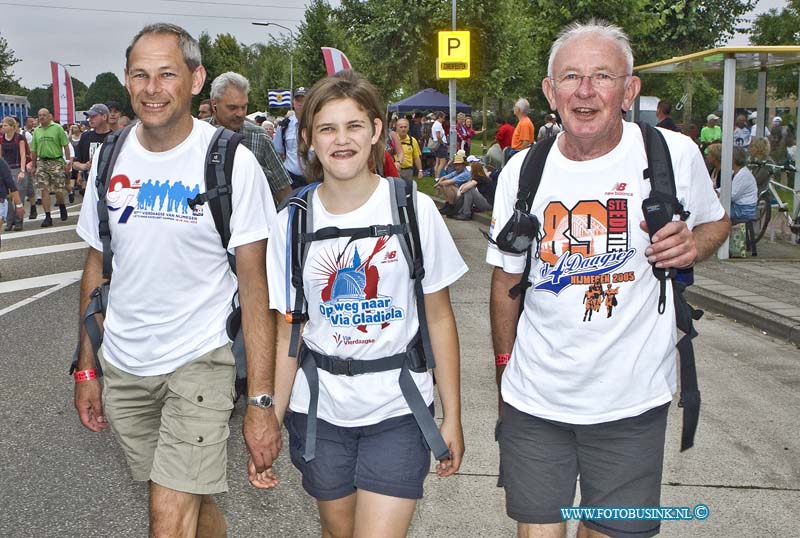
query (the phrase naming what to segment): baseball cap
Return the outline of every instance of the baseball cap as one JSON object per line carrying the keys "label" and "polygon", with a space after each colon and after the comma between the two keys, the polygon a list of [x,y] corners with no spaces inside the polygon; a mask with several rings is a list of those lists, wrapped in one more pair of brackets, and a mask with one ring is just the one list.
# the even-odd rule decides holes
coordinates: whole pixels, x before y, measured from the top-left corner
{"label": "baseball cap", "polygon": [[91,105],[90,109],[84,112],[84,116],[89,117],[93,117],[97,115],[109,115],[109,108],[105,104],[99,103]]}
{"label": "baseball cap", "polygon": [[296,97],[301,96],[305,96],[307,92],[306,88],[301,86],[302,87],[298,87],[294,92],[294,96]]}
{"label": "baseball cap", "polygon": [[466,162],[471,163],[476,162],[480,162],[480,158],[476,156],[472,155],[471,155],[466,158]]}
{"label": "baseball cap", "polygon": [[756,120],[758,116],[758,115],[757,111],[753,111],[755,112],[750,113],[748,117],[749,120]]}
{"label": "baseball cap", "polygon": [[707,121],[717,120],[721,119],[718,116],[712,113],[707,116]]}
{"label": "baseball cap", "polygon": [[772,120],[773,123],[780,123],[782,122],[782,118],[779,116],[775,116]]}

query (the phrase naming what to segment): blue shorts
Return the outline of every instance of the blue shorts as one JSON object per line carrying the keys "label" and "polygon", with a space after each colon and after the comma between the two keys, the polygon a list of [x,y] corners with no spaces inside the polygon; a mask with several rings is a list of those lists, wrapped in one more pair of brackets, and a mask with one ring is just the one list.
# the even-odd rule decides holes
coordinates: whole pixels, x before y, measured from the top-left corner
{"label": "blue shorts", "polygon": [[[288,431],[291,461],[303,476],[302,485],[306,492],[319,501],[335,500],[347,496],[359,489],[398,498],[419,499],[423,497],[423,483],[430,469],[431,453],[415,420],[411,414],[385,420],[377,424],[360,427],[340,427],[318,418],[315,459],[308,463],[302,458],[305,448],[307,415],[288,411],[284,421]],[[433,405],[430,409],[433,415]]]}

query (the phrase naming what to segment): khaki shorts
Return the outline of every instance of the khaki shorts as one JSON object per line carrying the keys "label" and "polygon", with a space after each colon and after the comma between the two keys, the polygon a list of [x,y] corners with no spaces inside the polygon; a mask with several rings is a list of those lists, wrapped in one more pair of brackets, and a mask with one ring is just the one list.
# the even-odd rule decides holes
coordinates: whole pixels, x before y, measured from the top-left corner
{"label": "khaki shorts", "polygon": [[151,480],[164,487],[178,491],[196,494],[211,494],[227,491],[227,440],[230,434],[228,423],[234,404],[234,389],[235,367],[230,345],[212,351],[165,375],[141,377],[124,372],[107,363],[101,356],[103,371],[103,406],[113,432],[125,454],[133,479],[137,481]]}
{"label": "khaki shorts", "polygon": [[46,190],[50,192],[54,192],[65,188],[66,175],[64,167],[65,163],[61,160],[46,160],[40,159],[37,163],[36,176],[37,188]]}

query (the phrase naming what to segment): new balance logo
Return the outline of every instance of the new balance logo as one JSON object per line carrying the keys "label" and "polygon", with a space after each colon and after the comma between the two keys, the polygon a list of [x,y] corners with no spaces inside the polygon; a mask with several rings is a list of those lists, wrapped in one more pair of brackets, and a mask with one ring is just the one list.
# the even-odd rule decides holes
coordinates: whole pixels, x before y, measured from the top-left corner
{"label": "new balance logo", "polygon": [[613,190],[616,192],[623,192],[626,190],[627,184],[628,183],[620,182],[615,185]]}
{"label": "new balance logo", "polygon": [[387,263],[397,261],[397,251],[390,251],[385,254],[385,255],[382,261],[383,263]]}

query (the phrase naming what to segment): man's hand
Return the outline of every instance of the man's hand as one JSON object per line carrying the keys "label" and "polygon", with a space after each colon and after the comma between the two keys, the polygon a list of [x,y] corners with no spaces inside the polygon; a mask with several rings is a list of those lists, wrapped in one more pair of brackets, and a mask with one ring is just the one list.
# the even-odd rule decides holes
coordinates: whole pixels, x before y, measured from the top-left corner
{"label": "man's hand", "polygon": [[250,455],[250,460],[248,464],[248,476],[251,483],[256,487],[270,488],[277,485],[277,479],[271,470],[272,465],[279,453],[281,446],[281,436],[280,427],[273,408],[263,409],[248,404],[243,423],[243,431],[244,439]]}
{"label": "man's hand", "polygon": [[[645,251],[648,261],[658,268],[683,268],[691,266],[698,259],[698,253],[693,233],[683,221],[673,221],[668,223],[653,236],[652,243]],[[640,221],[640,228],[648,233],[646,221]]]}
{"label": "man's hand", "polygon": [[107,420],[103,412],[101,400],[102,389],[99,379],[91,379],[86,381],[76,382],[74,390],[74,403],[82,425],[91,431],[98,432],[105,430],[108,426]]}
{"label": "man's hand", "polygon": [[16,214],[17,218],[22,219],[24,218],[25,212],[24,207],[16,207]]}
{"label": "man's hand", "polygon": [[462,426],[459,420],[450,420],[446,417],[443,422],[440,431],[444,440],[450,451],[450,459],[443,460],[437,463],[436,468],[436,472],[439,477],[447,477],[453,475],[459,470],[462,460],[464,452],[464,443]]}

